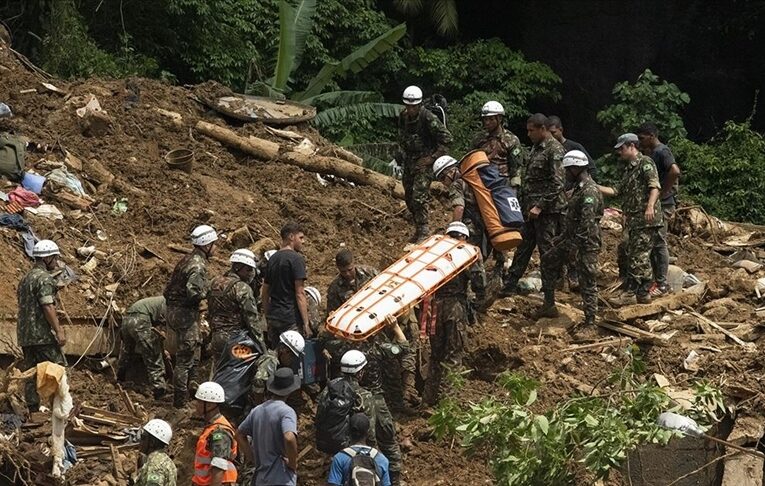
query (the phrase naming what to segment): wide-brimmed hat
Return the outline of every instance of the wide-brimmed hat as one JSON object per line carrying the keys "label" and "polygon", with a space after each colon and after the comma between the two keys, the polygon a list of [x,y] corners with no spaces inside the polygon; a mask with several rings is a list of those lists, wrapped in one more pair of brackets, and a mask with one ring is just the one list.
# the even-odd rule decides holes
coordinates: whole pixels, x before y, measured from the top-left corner
{"label": "wide-brimmed hat", "polygon": [[278,396],[286,396],[300,388],[301,384],[300,377],[294,373],[292,369],[285,367],[281,367],[275,371],[274,375],[268,378],[267,383],[267,390],[272,393]]}

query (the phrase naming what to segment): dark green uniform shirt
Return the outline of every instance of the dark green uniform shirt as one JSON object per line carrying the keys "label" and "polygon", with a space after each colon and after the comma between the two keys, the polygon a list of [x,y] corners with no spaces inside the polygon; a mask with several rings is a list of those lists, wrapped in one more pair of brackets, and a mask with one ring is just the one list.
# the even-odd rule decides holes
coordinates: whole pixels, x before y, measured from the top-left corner
{"label": "dark green uniform shirt", "polygon": [[54,304],[57,288],[55,281],[41,263],[35,265],[24,277],[20,283],[17,291],[18,305],[17,341],[20,347],[28,346],[58,344],[55,335],[43,312],[43,305]]}

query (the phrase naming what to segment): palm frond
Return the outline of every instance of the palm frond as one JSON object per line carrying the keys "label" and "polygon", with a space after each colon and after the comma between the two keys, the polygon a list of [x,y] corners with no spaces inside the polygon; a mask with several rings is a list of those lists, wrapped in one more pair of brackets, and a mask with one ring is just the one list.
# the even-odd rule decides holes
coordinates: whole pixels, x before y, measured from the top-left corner
{"label": "palm frond", "polygon": [[329,82],[337,75],[343,76],[350,71],[356,73],[360,71],[387,51],[395,46],[398,41],[406,34],[406,24],[402,23],[374,39],[344,58],[339,62],[326,63],[319,72],[309,83],[308,87],[302,92],[295,95],[294,99],[301,101],[320,94]]}
{"label": "palm frond", "polygon": [[446,36],[453,36],[457,34],[458,30],[458,13],[456,0],[432,0],[431,9],[432,18],[436,29],[439,34]]}
{"label": "palm frond", "polygon": [[293,70],[297,68],[301,63],[306,44],[307,38],[313,27],[313,19],[316,9],[316,0],[303,0],[297,5],[295,20],[295,58]]}
{"label": "palm frond", "polygon": [[332,91],[301,100],[302,103],[309,104],[314,106],[321,105],[329,106],[348,105],[359,103],[372,102],[380,102],[384,99],[380,93],[371,91],[356,91],[341,90],[337,91]]}
{"label": "palm frond", "polygon": [[273,88],[282,91],[286,89],[291,74],[300,62],[301,57],[304,50],[307,37],[313,25],[312,18],[315,12],[316,0],[300,0],[296,7],[290,4],[288,0],[281,0],[279,6],[280,37],[274,76]]}
{"label": "palm frond", "polygon": [[424,4],[423,0],[394,0],[393,2],[395,9],[407,16],[414,16],[418,15],[422,12],[424,8]]}
{"label": "palm frond", "polygon": [[397,117],[403,107],[397,104],[385,103],[359,103],[353,105],[334,107],[319,112],[313,121],[318,127],[331,125],[345,122],[350,118],[355,116],[375,118]]}
{"label": "palm frond", "polygon": [[385,142],[383,143],[356,144],[345,147],[349,150],[366,159],[368,157],[388,161],[397,157],[400,150],[400,145],[395,142]]}

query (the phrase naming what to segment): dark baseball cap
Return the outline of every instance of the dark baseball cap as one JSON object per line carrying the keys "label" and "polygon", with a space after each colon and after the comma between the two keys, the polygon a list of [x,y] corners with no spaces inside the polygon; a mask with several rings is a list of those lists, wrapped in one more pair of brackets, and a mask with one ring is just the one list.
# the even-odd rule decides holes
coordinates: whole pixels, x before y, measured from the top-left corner
{"label": "dark baseball cap", "polygon": [[626,133],[619,136],[616,144],[613,149],[617,149],[626,143],[631,142],[637,144],[639,140],[636,134],[632,133]]}
{"label": "dark baseball cap", "polygon": [[349,421],[350,431],[351,435],[357,437],[365,435],[368,431],[370,426],[370,421],[366,414],[360,412],[351,416]]}

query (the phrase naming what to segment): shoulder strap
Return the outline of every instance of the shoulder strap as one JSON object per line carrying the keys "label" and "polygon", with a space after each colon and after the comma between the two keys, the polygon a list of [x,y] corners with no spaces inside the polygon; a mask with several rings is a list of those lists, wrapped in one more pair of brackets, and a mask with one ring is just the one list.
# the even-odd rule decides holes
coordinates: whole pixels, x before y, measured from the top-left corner
{"label": "shoulder strap", "polygon": [[377,449],[373,448],[372,447],[369,453],[369,454],[372,459],[375,459],[379,451]]}
{"label": "shoulder strap", "polygon": [[340,451],[352,458],[356,456],[357,455],[357,451],[351,447],[348,447]]}

